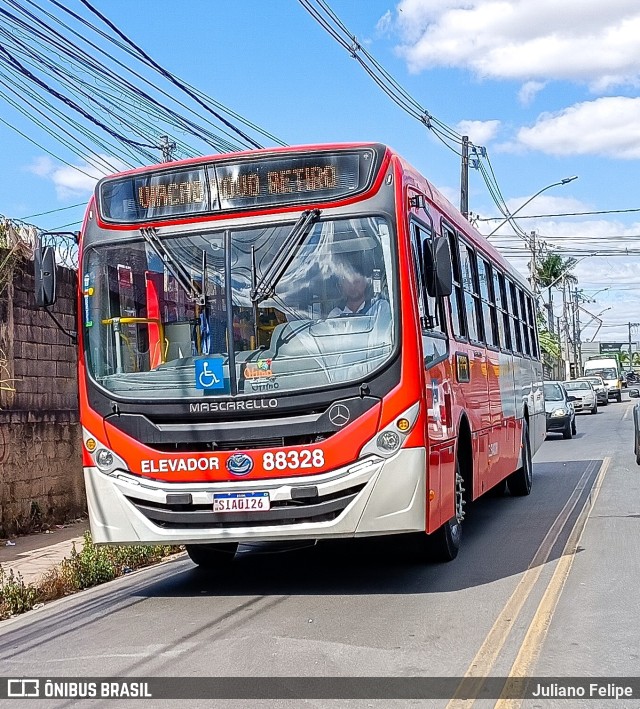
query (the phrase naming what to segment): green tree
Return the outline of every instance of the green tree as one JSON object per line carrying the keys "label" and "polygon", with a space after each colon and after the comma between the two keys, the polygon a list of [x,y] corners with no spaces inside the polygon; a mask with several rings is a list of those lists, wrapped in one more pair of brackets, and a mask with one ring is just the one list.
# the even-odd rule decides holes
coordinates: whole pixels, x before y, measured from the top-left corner
{"label": "green tree", "polygon": [[572,283],[577,283],[577,277],[571,272],[578,261],[573,257],[564,258],[559,254],[549,250],[538,262],[535,269],[537,282],[544,288],[548,289],[549,298],[551,299],[551,288],[563,280]]}
{"label": "green tree", "polygon": [[546,306],[548,309],[548,328],[550,332],[554,332],[553,315],[553,311],[552,288],[563,280],[571,283],[576,283],[578,278],[571,272],[578,261],[572,257],[564,258],[560,255],[552,251],[546,251],[535,267],[536,282],[543,288],[547,288],[548,292],[548,301]]}

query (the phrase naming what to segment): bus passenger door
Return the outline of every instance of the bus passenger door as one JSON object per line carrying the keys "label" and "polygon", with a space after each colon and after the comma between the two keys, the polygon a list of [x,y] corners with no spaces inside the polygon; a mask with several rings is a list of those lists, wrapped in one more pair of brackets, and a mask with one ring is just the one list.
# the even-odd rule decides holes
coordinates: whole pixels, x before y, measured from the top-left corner
{"label": "bus passenger door", "polygon": [[452,398],[449,380],[450,374],[447,357],[448,343],[445,333],[442,303],[429,295],[426,286],[426,275],[423,271],[423,260],[424,249],[431,247],[431,230],[424,225],[411,219],[411,248],[417,287],[417,298],[425,372],[425,399],[427,403],[427,430],[428,440],[432,442],[445,440],[448,435],[448,429],[451,425],[451,412]]}

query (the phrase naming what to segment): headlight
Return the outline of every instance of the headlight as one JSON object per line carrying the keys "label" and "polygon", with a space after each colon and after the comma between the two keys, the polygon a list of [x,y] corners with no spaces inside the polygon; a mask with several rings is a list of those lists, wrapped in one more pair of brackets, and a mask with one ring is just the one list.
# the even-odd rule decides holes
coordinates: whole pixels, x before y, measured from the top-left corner
{"label": "headlight", "polygon": [[360,457],[364,457],[365,455],[372,454],[385,458],[390,457],[398,451],[411,431],[417,419],[420,408],[419,402],[413,405],[377,434],[374,438],[367,442],[360,452]]}
{"label": "headlight", "polygon": [[113,454],[109,451],[103,448],[99,449],[95,455],[95,459],[97,466],[104,470],[109,469],[113,465],[114,459]]}
{"label": "headlight", "polygon": [[400,435],[394,431],[386,430],[379,434],[376,440],[376,443],[378,447],[386,452],[392,453],[399,448],[401,441]]}
{"label": "headlight", "polygon": [[568,413],[566,409],[557,409],[552,412],[551,416],[554,417],[559,417],[566,416]]}
{"label": "headlight", "polygon": [[114,475],[116,470],[125,471],[129,470],[126,464],[121,458],[83,428],[83,439],[86,450],[88,451],[94,464],[99,468],[101,472],[110,475]]}

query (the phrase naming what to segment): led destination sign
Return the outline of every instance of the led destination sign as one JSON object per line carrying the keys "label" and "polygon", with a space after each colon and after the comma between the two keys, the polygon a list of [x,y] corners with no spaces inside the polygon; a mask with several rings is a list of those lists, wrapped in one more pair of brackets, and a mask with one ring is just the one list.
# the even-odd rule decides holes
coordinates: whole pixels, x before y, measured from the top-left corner
{"label": "led destination sign", "polygon": [[244,166],[240,166],[239,174],[224,174],[224,168],[217,170],[219,179],[218,183],[219,197],[223,203],[245,198],[260,198],[266,190],[266,195],[292,195],[297,193],[312,192],[335,189],[338,185],[338,174],[335,164],[322,167],[318,165],[302,167],[268,171],[264,177],[257,169],[246,173]]}
{"label": "led destination sign", "polygon": [[229,162],[211,163],[189,168],[169,169],[117,178],[107,178],[99,183],[97,189],[101,217],[107,222],[134,223],[241,209],[333,200],[362,192],[370,183],[374,172],[376,151],[368,149],[357,151],[263,158],[246,162]]}
{"label": "led destination sign", "polygon": [[137,192],[137,205],[143,209],[194,204],[201,205],[205,203],[205,183],[200,180],[182,181],[173,181],[168,183],[152,184],[139,186]]}

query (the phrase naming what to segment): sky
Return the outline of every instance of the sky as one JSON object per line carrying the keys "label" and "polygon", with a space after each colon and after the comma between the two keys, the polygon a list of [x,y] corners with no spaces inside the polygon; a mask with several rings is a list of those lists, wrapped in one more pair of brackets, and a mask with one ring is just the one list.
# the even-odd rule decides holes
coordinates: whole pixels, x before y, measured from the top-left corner
{"label": "sky", "polygon": [[[584,300],[581,315],[582,340],[627,341],[630,322],[640,322],[640,199],[637,194],[640,154],[640,3],[633,0],[458,0],[331,0],[330,8],[372,57],[432,116],[486,150],[501,193],[523,232],[578,259],[575,271]],[[93,5],[164,68],[288,144],[359,141],[379,141],[394,147],[459,207],[460,157],[437,136],[387,97],[362,68],[297,0],[187,0],[138,0],[134,7],[129,0],[94,0]],[[3,168],[0,180],[0,215],[34,224],[44,229],[77,228],[96,179],[106,171],[97,169],[95,155],[78,156],[10,105],[0,82],[0,140]],[[470,169],[469,208],[481,233],[488,234],[500,223],[498,210],[479,171]],[[524,240],[505,225],[491,239],[524,274],[528,275]],[[84,17],[91,17],[79,0],[67,0],[63,5]],[[62,13],[48,0],[34,0],[55,17]],[[0,11],[12,9],[11,0],[0,0]],[[574,216],[543,216],[584,212],[604,212]],[[632,340],[640,340],[640,326],[632,329]],[[575,174],[578,178],[564,185],[554,184]],[[0,31],[9,26],[0,13]],[[202,154],[215,152],[199,145]],[[265,147],[275,142],[262,138]]]}

